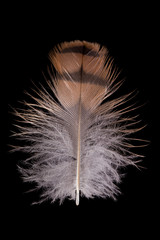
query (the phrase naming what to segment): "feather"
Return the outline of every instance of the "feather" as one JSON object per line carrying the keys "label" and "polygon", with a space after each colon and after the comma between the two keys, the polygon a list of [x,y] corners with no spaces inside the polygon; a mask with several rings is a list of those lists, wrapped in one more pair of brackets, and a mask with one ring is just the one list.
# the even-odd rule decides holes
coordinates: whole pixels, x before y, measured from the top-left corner
{"label": "feather", "polygon": [[42,189],[43,193],[39,202],[49,199],[53,202],[58,199],[62,203],[65,198],[74,199],[79,206],[79,194],[88,198],[99,197],[110,197],[115,199],[116,195],[120,192],[117,186],[121,179],[120,169],[128,165],[137,165],[135,160],[140,155],[131,152],[132,143],[127,143],[128,135],[139,130],[130,127],[134,122],[134,118],[128,117],[124,117],[124,114],[133,109],[129,108],[119,109],[119,107],[126,102],[130,94],[108,101],[108,97],[116,91],[122,82],[115,82],[119,74],[118,70],[114,67],[113,60],[109,55],[108,50],[96,43],[91,43],[84,41],[73,41],[60,44],[49,52],[49,58],[56,71],[55,77],[50,71],[51,80],[47,80],[48,89],[42,86],[34,91],[36,95],[27,94],[34,100],[34,103],[25,102],[25,110],[15,110],[15,114],[21,119],[17,127],[20,130],[13,135],[26,143],[16,148],[16,150],[31,154],[19,168],[24,181],[35,182],[38,189]]}

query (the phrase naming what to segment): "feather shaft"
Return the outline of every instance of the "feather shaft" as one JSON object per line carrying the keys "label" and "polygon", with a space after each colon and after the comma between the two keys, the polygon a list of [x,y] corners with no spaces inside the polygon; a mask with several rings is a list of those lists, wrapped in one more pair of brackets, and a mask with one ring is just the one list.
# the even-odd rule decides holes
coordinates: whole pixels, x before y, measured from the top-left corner
{"label": "feather shaft", "polygon": [[80,182],[80,168],[81,152],[81,98],[80,96],[79,105],[79,112],[78,127],[78,142],[77,146],[78,144],[77,149],[77,165],[76,180],[76,205],[79,205],[79,198]]}

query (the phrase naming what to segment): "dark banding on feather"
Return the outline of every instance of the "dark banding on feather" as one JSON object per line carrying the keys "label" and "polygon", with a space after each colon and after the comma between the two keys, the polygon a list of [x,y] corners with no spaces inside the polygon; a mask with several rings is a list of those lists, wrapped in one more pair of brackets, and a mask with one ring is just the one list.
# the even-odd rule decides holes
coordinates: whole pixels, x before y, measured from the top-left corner
{"label": "dark banding on feather", "polygon": [[97,51],[93,51],[95,50],[89,48],[84,45],[80,45],[82,46],[74,46],[62,49],[61,53],[80,53],[84,55],[95,57],[99,57],[99,53]]}
{"label": "dark banding on feather", "polygon": [[106,82],[104,78],[96,75],[95,74],[91,74],[86,72],[82,70],[80,71],[73,72],[69,74],[68,74],[64,72],[65,73],[59,74],[57,71],[56,78],[59,80],[64,79],[68,81],[80,82],[82,79],[83,77],[83,83],[90,83],[92,81],[95,85],[99,85],[104,86],[106,85]]}

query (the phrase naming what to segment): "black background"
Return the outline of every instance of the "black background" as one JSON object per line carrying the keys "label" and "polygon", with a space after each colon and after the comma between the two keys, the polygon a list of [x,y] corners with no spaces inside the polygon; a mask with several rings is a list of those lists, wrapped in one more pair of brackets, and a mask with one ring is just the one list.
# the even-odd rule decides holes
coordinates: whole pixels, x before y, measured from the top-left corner
{"label": "black background", "polygon": [[[158,165],[158,159],[153,156],[153,139],[152,116],[154,116],[153,103],[153,95],[155,95],[156,81],[153,68],[155,60],[154,56],[155,52],[156,30],[157,19],[156,18],[156,7],[147,5],[143,6],[130,4],[126,5],[116,5],[110,6],[106,4],[99,5],[94,2],[92,6],[81,2],[74,2],[73,4],[64,6],[64,4],[48,6],[42,4],[36,6],[18,5],[10,6],[10,9],[6,11],[5,17],[6,21],[4,25],[4,43],[1,47],[5,50],[4,63],[5,76],[3,80],[4,88],[1,88],[1,96],[3,93],[3,103],[5,107],[5,114],[6,118],[4,118],[6,128],[1,130],[5,133],[3,140],[2,151],[5,150],[5,154],[2,158],[4,166],[1,170],[2,180],[1,184],[4,190],[2,196],[4,202],[1,206],[3,211],[3,221],[6,227],[6,233],[10,232],[15,233],[17,237],[21,236],[20,229],[24,229],[23,234],[29,236],[34,228],[35,236],[42,235],[47,239],[47,233],[54,238],[58,231],[60,235],[65,234],[65,238],[80,236],[84,237],[88,233],[101,239],[103,237],[108,238],[109,234],[116,235],[120,237],[128,237],[131,235],[155,233],[158,213],[157,203],[158,195],[158,191],[155,167]],[[23,100],[24,96],[24,90],[29,90],[31,86],[31,80],[35,81],[43,81],[42,71],[46,71],[48,62],[47,55],[50,49],[58,43],[65,41],[77,40],[77,39],[100,43],[108,48],[111,54],[115,59],[115,63],[123,70],[122,73],[126,80],[122,88],[117,94],[127,93],[135,89],[139,92],[135,99],[139,105],[146,103],[139,111],[141,115],[142,123],[147,126],[139,136],[150,141],[148,146],[141,150],[145,157],[141,165],[144,167],[139,170],[135,168],[127,168],[125,177],[119,186],[122,192],[116,201],[108,199],[97,199],[89,200],[82,198],[78,208],[73,201],[66,200],[60,207],[57,201],[54,205],[49,202],[39,205],[31,205],[32,201],[37,198],[38,193],[24,193],[30,189],[30,185],[24,184],[21,180],[16,167],[21,154],[8,154],[10,140],[9,135],[12,128],[13,116],[9,113],[8,105],[15,107],[19,106],[18,101]]]}

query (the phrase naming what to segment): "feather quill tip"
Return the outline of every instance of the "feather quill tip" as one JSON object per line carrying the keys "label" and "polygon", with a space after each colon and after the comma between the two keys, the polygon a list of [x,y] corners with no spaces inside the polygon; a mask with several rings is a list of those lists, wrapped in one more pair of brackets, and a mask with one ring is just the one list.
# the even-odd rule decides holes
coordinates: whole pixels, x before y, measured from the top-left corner
{"label": "feather quill tip", "polygon": [[76,195],[75,193],[76,199],[76,204],[78,207],[79,203],[79,191],[77,190],[75,191]]}

